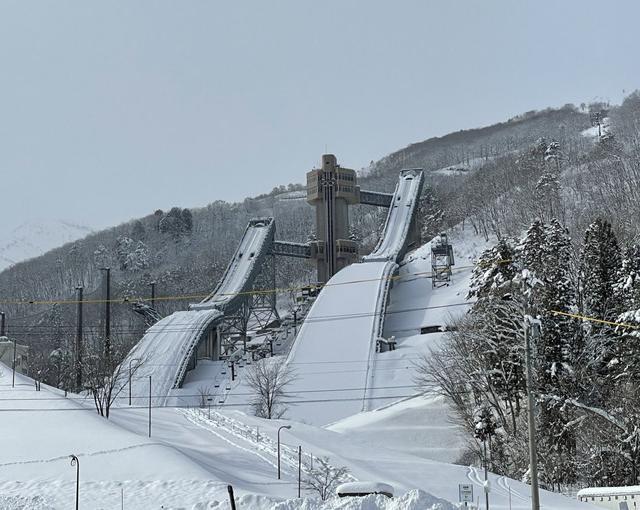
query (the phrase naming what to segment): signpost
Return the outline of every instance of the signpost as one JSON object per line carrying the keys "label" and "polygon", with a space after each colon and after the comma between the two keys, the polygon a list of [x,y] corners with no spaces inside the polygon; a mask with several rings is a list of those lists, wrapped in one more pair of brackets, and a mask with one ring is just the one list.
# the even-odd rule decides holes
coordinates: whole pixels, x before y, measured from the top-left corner
{"label": "signpost", "polygon": [[473,494],[473,484],[459,484],[459,502],[463,502],[466,509],[469,503],[473,503],[474,499]]}

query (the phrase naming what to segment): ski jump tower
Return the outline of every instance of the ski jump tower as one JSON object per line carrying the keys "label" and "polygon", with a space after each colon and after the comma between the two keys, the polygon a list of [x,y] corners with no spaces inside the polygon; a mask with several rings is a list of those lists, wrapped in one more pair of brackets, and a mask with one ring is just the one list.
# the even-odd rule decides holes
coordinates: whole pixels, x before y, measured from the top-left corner
{"label": "ski jump tower", "polygon": [[393,194],[361,190],[357,182],[357,176],[354,170],[342,167],[337,162],[336,155],[326,153],[322,158],[320,168],[307,172],[307,201],[316,209],[316,239],[309,244],[309,257],[316,260],[317,268],[318,282],[325,283],[338,271],[356,261],[358,257],[358,244],[350,238],[349,205],[363,204],[387,208],[392,207]]}
{"label": "ski jump tower", "polygon": [[315,207],[317,232],[317,240],[310,242],[311,252],[311,257],[317,261],[318,282],[326,282],[338,271],[356,260],[358,253],[357,243],[349,239],[349,218],[348,207],[359,202],[355,170],[340,167],[334,155],[329,154],[323,155],[320,169],[314,169],[307,173],[307,201]]}

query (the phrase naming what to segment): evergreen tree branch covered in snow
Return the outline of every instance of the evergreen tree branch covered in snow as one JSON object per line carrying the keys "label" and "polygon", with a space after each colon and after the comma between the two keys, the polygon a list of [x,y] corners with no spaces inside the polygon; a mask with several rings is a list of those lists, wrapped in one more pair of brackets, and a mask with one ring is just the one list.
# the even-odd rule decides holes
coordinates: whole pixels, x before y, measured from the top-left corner
{"label": "evergreen tree branch covered in snow", "polygon": [[481,256],[472,276],[469,295],[476,300],[468,314],[454,322],[443,349],[425,356],[417,365],[416,383],[426,389],[436,390],[446,397],[454,409],[456,421],[468,431],[470,449],[479,460],[482,453],[473,438],[478,438],[478,411],[495,418],[495,434],[488,434],[491,470],[518,478],[527,477],[528,469],[523,326],[524,298],[520,284],[521,273],[526,272],[538,283],[527,292],[528,301],[542,329],[534,345],[534,390],[538,400],[536,418],[541,480],[545,487],[556,490],[577,483],[601,485],[637,484],[640,465],[639,413],[636,409],[640,393],[640,349],[637,341],[640,330],[575,319],[565,314],[576,314],[640,325],[639,287],[640,250],[633,244],[621,259],[616,237],[607,221],[597,219],[588,227],[577,259],[567,230],[553,217],[548,223],[535,220],[518,243],[503,239]]}

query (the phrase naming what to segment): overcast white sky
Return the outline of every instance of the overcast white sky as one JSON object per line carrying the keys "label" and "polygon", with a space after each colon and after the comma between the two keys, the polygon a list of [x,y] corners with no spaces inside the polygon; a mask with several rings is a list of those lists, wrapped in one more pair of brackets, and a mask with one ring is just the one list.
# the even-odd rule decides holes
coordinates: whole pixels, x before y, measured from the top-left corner
{"label": "overcast white sky", "polygon": [[640,87],[639,36],[640,1],[625,1],[368,1],[144,1],[124,0],[117,2],[0,0],[0,161],[2,204],[0,235],[23,221],[49,216],[101,228],[172,205],[201,206],[217,199],[234,200],[270,190],[274,185],[303,181],[304,173],[317,163],[326,146],[346,166],[358,168],[412,142],[456,130],[489,124],[528,110],[602,98],[619,103],[623,92]]}

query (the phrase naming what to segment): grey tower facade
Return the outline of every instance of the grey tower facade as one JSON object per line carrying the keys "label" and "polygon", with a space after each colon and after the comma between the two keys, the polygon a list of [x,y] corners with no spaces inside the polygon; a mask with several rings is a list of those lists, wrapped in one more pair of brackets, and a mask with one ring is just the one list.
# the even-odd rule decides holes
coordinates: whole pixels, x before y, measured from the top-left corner
{"label": "grey tower facade", "polygon": [[322,156],[321,167],[307,172],[307,201],[316,208],[316,231],[317,239],[310,243],[311,257],[316,260],[317,266],[318,281],[323,283],[328,281],[335,273],[344,267],[356,261],[358,254],[357,243],[349,239],[349,206],[359,202],[359,190],[357,184],[356,171],[339,166],[335,155],[327,154]]}

